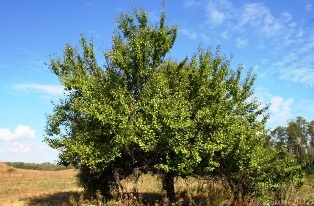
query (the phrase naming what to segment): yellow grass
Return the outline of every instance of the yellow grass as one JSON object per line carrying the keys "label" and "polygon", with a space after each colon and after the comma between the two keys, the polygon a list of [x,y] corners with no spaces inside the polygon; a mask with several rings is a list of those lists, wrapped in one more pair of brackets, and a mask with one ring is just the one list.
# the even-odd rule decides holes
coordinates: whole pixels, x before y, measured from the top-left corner
{"label": "yellow grass", "polygon": [[0,163],[0,206],[19,205],[61,205],[63,201],[67,201],[68,197],[71,195],[76,194],[83,189],[77,187],[75,175],[76,175],[76,171],[72,169],[71,170],[55,171],[45,171],[29,170],[19,169],[13,168],[8,166],[3,163]]}
{"label": "yellow grass", "polygon": [[301,200],[304,202],[308,202],[309,203],[305,205],[314,205],[314,174],[310,175],[309,175],[304,179],[306,179],[305,183],[302,188],[298,191],[297,190],[296,194],[292,194],[292,196],[297,196]]}
{"label": "yellow grass", "polygon": [[[44,171],[17,169],[8,166],[0,162],[0,206],[25,206],[32,205],[39,206],[70,205],[69,201],[69,197],[73,196],[77,200],[79,195],[83,190],[77,186],[75,175],[78,173],[73,169],[58,171]],[[230,197],[224,190],[221,184],[214,182],[198,182],[196,179],[190,178],[187,180],[177,179],[175,186],[177,194],[185,198],[194,197],[189,200],[195,205],[201,201],[202,203],[206,199],[207,204],[214,205],[219,205],[227,202]],[[165,194],[162,190],[161,184],[157,177],[148,174],[140,176],[136,183],[132,177],[122,182],[125,194],[139,194],[151,203],[161,199]],[[302,203],[297,205],[314,205],[314,175],[306,177],[305,185],[299,191],[289,194],[287,201],[291,203]]]}
{"label": "yellow grass", "polygon": [[[0,162],[0,206],[12,205],[19,206],[33,205],[37,206],[46,205],[69,205],[69,197],[74,196],[77,200],[79,195],[83,190],[76,185],[76,176],[77,172],[75,170],[51,171],[46,171],[28,170],[12,168]],[[122,182],[125,194],[139,194],[144,198],[146,202],[153,203],[157,200],[161,200],[166,194],[162,191],[162,187],[156,176],[147,174],[141,176],[136,183],[132,177]],[[200,186],[198,182],[191,177],[188,182],[181,179],[176,180],[176,190],[178,194],[182,193],[184,196],[188,192],[190,195],[194,195],[199,192],[198,189],[204,186]]]}

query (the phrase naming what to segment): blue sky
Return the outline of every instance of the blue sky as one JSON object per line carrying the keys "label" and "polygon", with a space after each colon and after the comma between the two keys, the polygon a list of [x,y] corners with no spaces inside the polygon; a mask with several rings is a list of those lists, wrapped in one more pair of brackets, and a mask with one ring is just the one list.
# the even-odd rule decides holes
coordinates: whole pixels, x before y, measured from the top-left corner
{"label": "blue sky", "polygon": [[[63,90],[55,76],[51,73],[46,65],[51,57],[61,57],[66,42],[76,46],[81,34],[94,39],[96,52],[99,57],[99,64],[103,64],[102,52],[111,47],[111,38],[115,28],[115,19],[121,11],[128,12],[135,5],[144,7],[147,12],[151,22],[158,21],[161,10],[161,1],[113,1],[91,0],[46,1],[36,0],[25,1],[11,0],[0,0],[0,25],[1,29],[0,52],[0,161],[49,162],[57,161],[57,152],[42,142],[46,123],[45,114],[51,114],[53,107],[51,102],[62,98]],[[232,67],[242,64],[245,69],[252,68],[257,75],[255,86],[255,96],[264,104],[270,104],[269,112],[270,116],[267,126],[273,128],[279,125],[285,125],[288,120],[301,116],[314,121],[314,0],[264,0],[168,0],[166,3],[167,25],[177,25],[179,29],[174,48],[170,52],[169,57],[180,60],[195,53],[200,44],[203,48],[210,48],[214,51],[217,46],[221,45],[221,53],[227,56],[233,55]]]}

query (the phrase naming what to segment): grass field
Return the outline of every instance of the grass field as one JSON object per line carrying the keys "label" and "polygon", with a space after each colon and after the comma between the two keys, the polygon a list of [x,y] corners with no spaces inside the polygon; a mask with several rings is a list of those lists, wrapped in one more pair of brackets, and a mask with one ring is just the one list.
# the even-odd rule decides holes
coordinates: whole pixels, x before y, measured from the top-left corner
{"label": "grass field", "polygon": [[[20,169],[14,168],[0,162],[0,206],[19,206],[32,205],[39,206],[70,205],[69,197],[73,196],[77,200],[80,194],[84,191],[76,185],[76,171],[72,169],[57,171],[44,171]],[[153,205],[157,201],[162,201],[162,199],[165,195],[162,189],[160,181],[157,181],[157,178],[150,175],[142,175],[138,180],[136,184],[132,178],[122,182],[125,194],[140,194],[144,201]],[[193,193],[199,193],[204,185],[200,186],[199,183],[191,179],[186,182],[181,179],[176,182],[176,192],[187,195],[186,192]],[[124,205],[123,203],[119,205]]]}
{"label": "grass field", "polygon": [[[83,190],[76,185],[76,170],[70,169],[59,171],[45,171],[17,169],[0,162],[0,206],[25,206],[32,205],[39,206],[70,205],[69,197],[73,197],[77,199]],[[190,205],[219,205],[218,203],[228,202],[228,194],[225,194],[219,184],[205,185],[191,179],[188,181],[178,180],[176,183],[176,192],[186,198],[190,196],[195,197],[190,200]],[[156,178],[150,175],[142,175],[136,183],[130,179],[123,182],[124,188],[124,192],[127,194],[135,193],[140,194],[148,200],[152,205],[156,199],[162,199],[164,194],[162,191],[161,185]],[[288,205],[314,205],[314,175],[306,177],[306,182],[301,190],[288,196]],[[210,193],[206,193],[206,204],[204,202],[204,198],[197,200],[197,198],[201,198],[200,194],[204,194],[204,190],[209,188],[212,188]],[[202,202],[205,204],[200,204]]]}
{"label": "grass field", "polygon": [[18,169],[8,166],[4,163],[0,163],[0,206],[23,205],[62,205],[63,201],[68,201],[69,196],[76,194],[83,190],[77,187],[75,175],[76,175],[76,171],[72,169],[59,171],[44,171],[32,170]]}

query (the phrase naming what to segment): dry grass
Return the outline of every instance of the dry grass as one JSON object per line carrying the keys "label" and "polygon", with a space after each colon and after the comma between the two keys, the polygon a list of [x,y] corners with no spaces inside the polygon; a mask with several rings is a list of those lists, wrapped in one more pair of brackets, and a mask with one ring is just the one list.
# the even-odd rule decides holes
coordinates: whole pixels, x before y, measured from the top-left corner
{"label": "dry grass", "polygon": [[306,176],[306,180],[305,183],[300,190],[295,193],[297,194],[295,194],[290,195],[294,198],[298,197],[300,201],[303,201],[301,202],[305,204],[303,205],[314,205],[314,174],[312,175],[310,175]]}
{"label": "dry grass", "polygon": [[[202,205],[222,205],[230,200],[230,196],[229,192],[225,190],[220,182],[216,182],[208,180],[204,181],[191,177],[186,179],[178,178],[175,179],[175,189],[177,196],[178,201],[176,205],[191,205],[195,206]],[[134,178],[130,178],[122,182],[124,189],[123,193],[130,194],[134,194],[142,199],[146,204],[144,205],[156,205],[153,203],[159,202],[158,206],[159,205],[164,205],[164,199],[166,195],[162,188],[161,181],[159,181],[157,177],[149,174],[139,176],[137,183]]]}
{"label": "dry grass", "polygon": [[[0,206],[25,206],[32,205],[39,206],[70,205],[69,197],[73,197],[74,201],[78,201],[79,196],[82,192],[82,188],[79,188],[76,184],[76,171],[72,169],[60,171],[44,171],[17,169],[6,165],[0,162]],[[221,205],[228,202],[229,196],[220,183],[214,182],[200,182],[193,178],[189,178],[185,180],[179,178],[176,181],[176,191],[178,195],[178,199],[182,198],[182,202],[189,203],[184,205]],[[124,195],[135,195],[148,205],[152,205],[157,202],[162,202],[165,196],[160,181],[154,176],[147,174],[139,177],[137,182],[133,176],[122,182],[124,189]],[[286,203],[300,203],[292,205],[314,205],[314,174],[306,178],[305,184],[300,190],[289,195]],[[124,205],[124,201],[119,205]],[[111,205],[117,205],[115,202]]]}
{"label": "dry grass", "polygon": [[83,190],[77,187],[75,175],[76,175],[76,171],[72,169],[71,170],[55,171],[45,171],[29,170],[19,169],[13,168],[8,166],[3,163],[0,163],[0,205],[46,205],[61,205],[63,201],[67,201],[68,197],[71,195],[77,195],[78,192]]}
{"label": "dry grass", "polygon": [[[3,206],[10,205],[21,206],[32,205],[39,206],[43,205],[47,206],[52,205],[70,205],[69,197],[73,196],[77,200],[79,199],[79,195],[82,191],[82,189],[77,187],[76,182],[76,171],[71,169],[70,170],[56,171],[43,171],[18,169],[8,166],[3,163],[0,163],[0,205]],[[162,191],[162,187],[156,176],[148,174],[139,177],[138,181],[135,181],[135,178],[130,178],[122,182],[125,196],[134,194],[141,198],[146,204],[144,205],[153,205],[157,202],[162,202],[165,197],[165,193]],[[185,201],[199,202],[201,200],[186,199],[192,196],[203,193],[202,188],[207,187],[207,185],[200,185],[195,179],[191,178],[189,180],[177,179],[176,184],[176,190],[178,194],[178,198],[184,197]]]}

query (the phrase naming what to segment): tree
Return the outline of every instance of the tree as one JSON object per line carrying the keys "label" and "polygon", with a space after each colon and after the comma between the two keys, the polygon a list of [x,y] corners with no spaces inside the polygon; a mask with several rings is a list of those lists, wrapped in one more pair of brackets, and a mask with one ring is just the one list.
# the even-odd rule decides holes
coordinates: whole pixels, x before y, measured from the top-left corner
{"label": "tree", "polygon": [[309,143],[309,152],[308,150],[309,156],[309,165],[312,166],[313,166],[314,160],[314,121],[313,119],[310,123],[309,121],[308,127]]}
{"label": "tree", "polygon": [[[265,147],[265,123],[267,119],[266,107],[261,107],[259,102],[253,98],[253,85],[256,77],[250,71],[243,77],[241,65],[233,71],[230,67],[230,61],[219,54],[219,48],[215,55],[208,50],[201,49],[190,59],[186,58],[182,61],[165,60],[166,55],[173,45],[176,37],[176,27],[166,27],[165,22],[166,16],[163,11],[159,22],[153,26],[149,26],[147,16],[144,10],[133,10],[132,14],[122,13],[117,20],[118,29],[114,34],[112,48],[104,54],[106,61],[104,68],[98,65],[92,42],[87,40],[82,36],[80,43],[81,48],[74,48],[67,44],[62,58],[52,59],[49,66],[52,72],[56,74],[67,92],[65,99],[54,105],[54,114],[47,116],[46,141],[52,148],[59,149],[60,164],[71,164],[79,169],[79,181],[86,191],[92,194],[99,190],[108,198],[112,189],[119,189],[119,181],[130,175],[135,169],[145,172],[151,172],[161,176],[164,188],[171,202],[175,201],[174,178],[179,177],[212,175],[225,178],[233,193],[235,201],[255,192],[259,183],[265,182],[267,178],[259,178],[254,172],[265,173],[269,162],[261,162],[261,158],[267,151]],[[275,156],[270,156],[269,160]]]}
{"label": "tree", "polygon": [[[149,98],[151,101],[147,102],[145,117],[152,117],[146,125],[152,125],[147,129],[153,132],[149,142],[157,142],[155,157],[160,158],[161,162],[156,161],[159,172],[166,175],[168,183],[168,191],[173,191],[173,177],[179,176],[204,175],[213,174],[227,179],[236,199],[240,188],[235,186],[240,180],[235,179],[244,168],[248,170],[252,168],[250,164],[258,146],[263,145],[264,124],[268,116],[263,114],[266,109],[261,107],[258,101],[251,97],[253,93],[252,86],[256,77],[249,72],[243,80],[241,65],[234,71],[230,69],[230,62],[225,58],[219,55],[219,49],[216,56],[208,50],[199,49],[198,53],[190,60],[186,60],[178,64],[169,63],[157,73],[162,76],[154,79],[153,86],[148,87],[150,94]],[[248,175],[242,177],[248,178]]]}
{"label": "tree", "polygon": [[149,165],[149,155],[146,151],[149,145],[143,144],[145,134],[138,135],[138,128],[141,124],[138,119],[141,103],[139,99],[146,83],[156,70],[163,63],[163,59],[173,44],[176,36],[176,27],[168,28],[165,24],[165,13],[162,13],[159,25],[152,27],[148,25],[147,15],[143,10],[139,12],[134,10],[133,15],[122,13],[117,21],[118,31],[114,36],[112,49],[104,54],[107,62],[105,68],[98,67],[93,47],[93,42],[88,42],[82,35],[80,43],[81,50],[67,45],[62,58],[52,59],[49,66],[52,72],[56,74],[67,92],[67,97],[55,105],[54,114],[48,116],[46,130],[47,136],[45,140],[50,146],[59,150],[60,164],[71,164],[80,169],[80,182],[88,192],[93,193],[99,188],[104,195],[109,196],[112,186],[117,187],[118,180],[131,174],[134,168],[140,168],[144,171]]}
{"label": "tree", "polygon": [[288,138],[287,143],[287,147],[290,152],[295,155],[296,159],[301,163],[303,163],[307,162],[307,158],[308,142],[307,121],[303,118],[299,117],[294,121],[290,121],[286,130]]}
{"label": "tree", "polygon": [[300,164],[304,164],[304,166],[308,166],[312,165],[313,161],[314,153],[313,154],[314,149],[313,144],[313,121],[309,122],[302,117],[298,116],[297,118],[289,121],[285,127],[276,127],[271,133],[271,137],[275,143],[276,147],[284,147],[288,150],[290,154],[294,156]]}

